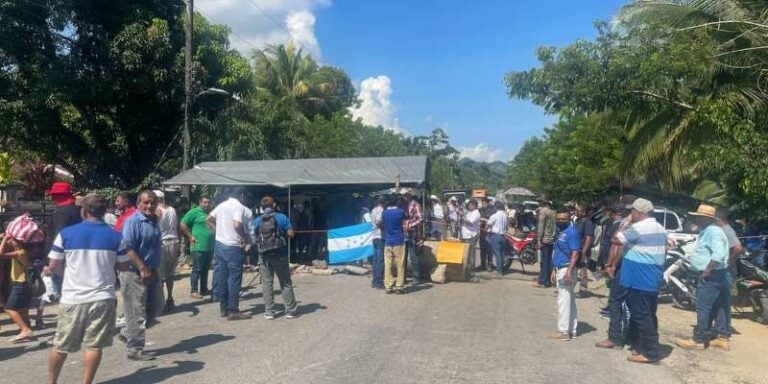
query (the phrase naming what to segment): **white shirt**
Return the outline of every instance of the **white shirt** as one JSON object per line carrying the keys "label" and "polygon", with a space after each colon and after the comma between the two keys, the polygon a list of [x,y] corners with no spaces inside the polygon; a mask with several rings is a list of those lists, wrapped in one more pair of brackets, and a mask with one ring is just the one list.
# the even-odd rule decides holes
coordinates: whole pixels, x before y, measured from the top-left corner
{"label": "white shirt", "polygon": [[214,218],[216,222],[215,237],[216,241],[228,246],[239,246],[247,240],[242,238],[239,233],[235,231],[234,222],[242,223],[243,227],[243,233],[249,234],[253,218],[253,213],[236,199],[231,197],[217,206],[209,215]]}
{"label": "white shirt", "polygon": [[444,217],[444,213],[443,208],[441,204],[438,203],[433,205],[433,214],[434,218],[442,220]]}
{"label": "white shirt", "polygon": [[115,264],[128,262],[126,246],[122,240],[122,236],[103,222],[86,220],[79,224],[65,228],[56,237],[53,243],[48,257],[53,260],[60,260],[65,261],[62,290],[61,303],[71,305],[88,303],[116,298],[115,289]]}
{"label": "white shirt", "polygon": [[378,225],[382,225],[382,218],[383,208],[380,206],[376,206],[372,209],[371,214],[372,220],[375,226],[374,234],[373,235],[373,239],[382,239],[382,233],[381,229]]}
{"label": "white shirt", "polygon": [[478,232],[481,215],[479,210],[474,210],[469,212],[465,215],[466,221],[462,222],[461,234],[463,239],[470,239],[476,236]]}
{"label": "white shirt", "polygon": [[490,217],[486,225],[490,228],[490,232],[496,234],[505,234],[507,229],[507,216],[503,210],[498,210],[492,215]]}
{"label": "white shirt", "polygon": [[178,221],[177,214],[174,208],[170,206],[167,206],[163,208],[159,208],[162,214],[161,215],[158,223],[161,233],[162,240],[174,240],[179,238],[178,233]]}
{"label": "white shirt", "polygon": [[457,207],[454,205],[449,203],[448,207],[449,215],[449,219],[452,221],[458,221],[458,207]]}

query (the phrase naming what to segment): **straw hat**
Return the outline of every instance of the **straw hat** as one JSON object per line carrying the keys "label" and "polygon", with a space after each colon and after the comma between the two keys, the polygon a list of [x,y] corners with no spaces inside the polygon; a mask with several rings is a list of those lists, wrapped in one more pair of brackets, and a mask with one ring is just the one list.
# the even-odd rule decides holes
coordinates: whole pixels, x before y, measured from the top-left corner
{"label": "straw hat", "polygon": [[715,207],[713,206],[708,205],[704,204],[700,204],[696,212],[689,212],[689,215],[696,216],[701,216],[715,219],[717,218],[716,213],[717,212]]}

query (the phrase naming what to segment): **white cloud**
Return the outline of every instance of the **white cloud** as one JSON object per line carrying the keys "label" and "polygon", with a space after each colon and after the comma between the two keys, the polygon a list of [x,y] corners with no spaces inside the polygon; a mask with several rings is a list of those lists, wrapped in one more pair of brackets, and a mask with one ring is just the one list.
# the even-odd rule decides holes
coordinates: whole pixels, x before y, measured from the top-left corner
{"label": "white cloud", "polygon": [[361,118],[363,123],[374,126],[381,126],[387,129],[406,134],[408,133],[400,126],[398,119],[394,115],[395,110],[391,102],[392,88],[390,78],[386,74],[367,78],[362,81],[359,88],[359,96],[361,103],[359,107],[350,109],[352,115],[356,118]]}
{"label": "white cloud", "polygon": [[231,45],[249,58],[255,48],[261,49],[270,44],[278,44],[293,41],[320,62],[322,57],[320,47],[314,33],[316,19],[313,12],[316,8],[331,5],[331,0],[197,0],[194,7],[205,16],[211,18],[210,22],[227,24],[232,30],[234,34],[230,36]]}
{"label": "white cloud", "polygon": [[469,158],[478,161],[491,162],[499,160],[502,154],[502,150],[497,148],[492,147],[485,143],[481,143],[471,147],[458,147],[459,153],[462,158]]}

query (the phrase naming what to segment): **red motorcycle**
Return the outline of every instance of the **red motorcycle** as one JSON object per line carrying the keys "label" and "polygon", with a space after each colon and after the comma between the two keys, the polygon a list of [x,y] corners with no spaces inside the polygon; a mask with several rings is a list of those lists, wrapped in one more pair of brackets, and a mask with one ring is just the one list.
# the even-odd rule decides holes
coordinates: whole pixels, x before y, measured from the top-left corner
{"label": "red motorcycle", "polygon": [[535,249],[536,232],[528,232],[523,238],[511,235],[505,235],[508,252],[506,259],[505,269],[509,269],[514,261],[520,262],[522,270],[525,273],[525,265],[531,265],[537,263],[537,253]]}

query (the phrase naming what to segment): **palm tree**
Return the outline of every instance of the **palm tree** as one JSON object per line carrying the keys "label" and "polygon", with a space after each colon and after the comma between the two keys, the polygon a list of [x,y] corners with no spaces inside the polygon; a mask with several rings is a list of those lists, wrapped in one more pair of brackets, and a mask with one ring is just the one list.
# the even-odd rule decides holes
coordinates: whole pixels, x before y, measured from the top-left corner
{"label": "palm tree", "polygon": [[296,47],[292,42],[285,45],[271,45],[264,49],[255,51],[253,57],[255,61],[256,69],[257,89],[263,92],[267,92],[282,101],[294,103],[305,117],[311,118],[320,113],[327,117],[340,110],[344,110],[357,101],[355,90],[346,74],[340,69],[327,66],[320,67],[311,56],[304,54],[302,49]]}
{"label": "palm tree", "polygon": [[634,178],[650,169],[660,170],[671,186],[677,185],[692,172],[688,151],[697,145],[712,139],[717,133],[719,125],[711,120],[711,113],[723,113],[736,122],[740,119],[754,121],[766,121],[766,102],[768,95],[764,90],[768,71],[768,20],[765,1],[747,0],[640,0],[622,8],[617,18],[618,23],[628,28],[639,28],[652,23],[662,23],[675,33],[695,33],[704,29],[715,45],[713,61],[713,66],[690,100],[667,100],[644,110],[640,108],[634,112],[631,121],[630,141],[625,154],[624,168],[629,178]]}

